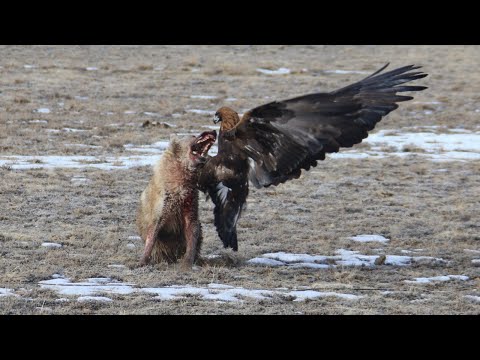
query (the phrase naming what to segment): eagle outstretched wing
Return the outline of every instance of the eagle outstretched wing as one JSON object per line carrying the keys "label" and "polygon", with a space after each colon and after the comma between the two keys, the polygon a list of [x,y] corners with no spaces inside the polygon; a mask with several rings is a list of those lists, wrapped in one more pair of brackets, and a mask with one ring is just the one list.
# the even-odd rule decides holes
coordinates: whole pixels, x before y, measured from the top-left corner
{"label": "eagle outstretched wing", "polygon": [[411,65],[399,68],[383,74],[379,74],[388,64],[375,73],[358,82],[329,93],[318,93],[306,95],[282,101],[271,102],[248,111],[233,130],[235,134],[230,141],[233,148],[253,159],[254,164],[250,172],[250,179],[256,187],[275,185],[300,176],[301,169],[309,170],[310,166],[316,166],[318,160],[323,160],[326,153],[338,152],[340,147],[350,147],[361,142],[383,117],[398,107],[397,102],[410,100],[414,97],[396,94],[401,92],[425,90],[426,86],[406,86],[405,83],[428,76],[424,73],[412,71],[420,67]]}
{"label": "eagle outstretched wing", "polygon": [[397,94],[403,92],[425,90],[426,86],[413,86],[404,84],[428,75],[417,70],[419,66],[410,65],[381,74],[388,64],[362,80],[335,91],[305,95],[282,101],[275,101],[255,108],[245,113],[241,120],[232,109],[222,108],[216,113],[217,121],[222,121],[219,137],[219,153],[207,162],[199,177],[199,188],[210,195],[215,205],[215,225],[225,247],[237,248],[236,225],[248,193],[248,179],[258,188],[276,185],[300,176],[302,169],[307,170],[316,165],[318,160],[324,160],[326,153],[338,152],[341,147],[350,147],[361,142],[383,117],[398,107],[398,102],[410,100],[414,97]]}

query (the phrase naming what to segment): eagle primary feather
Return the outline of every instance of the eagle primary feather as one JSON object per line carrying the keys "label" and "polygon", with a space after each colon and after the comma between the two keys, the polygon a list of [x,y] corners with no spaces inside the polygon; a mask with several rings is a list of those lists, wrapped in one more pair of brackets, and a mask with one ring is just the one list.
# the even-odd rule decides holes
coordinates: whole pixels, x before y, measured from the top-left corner
{"label": "eagle primary feather", "polygon": [[414,97],[396,94],[400,92],[425,90],[426,86],[408,86],[403,84],[428,76],[420,71],[415,71],[419,66],[409,65],[385,73],[381,73],[389,64],[358,82],[328,93],[317,93],[305,95],[282,101],[275,101],[255,108],[245,113],[241,120],[235,111],[226,107],[220,108],[215,115],[216,122],[221,121],[218,150],[218,154],[208,160],[199,177],[199,188],[210,196],[215,205],[214,213],[216,229],[225,247],[231,247],[237,251],[236,225],[248,195],[248,179],[258,188],[279,184],[300,176],[302,169],[307,170],[317,165],[317,161],[326,159],[324,154],[338,152],[341,147],[350,147],[361,142],[383,117],[398,107],[398,102],[410,100]]}

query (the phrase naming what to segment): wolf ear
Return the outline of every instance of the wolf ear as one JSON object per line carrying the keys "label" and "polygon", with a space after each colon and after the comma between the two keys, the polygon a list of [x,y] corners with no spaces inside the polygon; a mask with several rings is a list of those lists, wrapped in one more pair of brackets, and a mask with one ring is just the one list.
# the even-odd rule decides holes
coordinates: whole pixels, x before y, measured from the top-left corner
{"label": "wolf ear", "polygon": [[170,140],[168,150],[170,150],[173,155],[176,156],[181,152],[181,145],[178,137],[174,134],[173,134],[171,135],[170,136]]}

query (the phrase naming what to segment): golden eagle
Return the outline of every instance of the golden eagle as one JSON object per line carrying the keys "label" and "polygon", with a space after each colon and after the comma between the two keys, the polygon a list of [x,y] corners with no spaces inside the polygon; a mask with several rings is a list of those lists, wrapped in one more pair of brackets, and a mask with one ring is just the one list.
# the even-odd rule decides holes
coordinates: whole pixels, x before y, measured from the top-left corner
{"label": "golden eagle", "polygon": [[388,64],[362,80],[332,92],[309,94],[282,101],[271,102],[248,111],[240,118],[237,112],[227,107],[220,108],[215,114],[214,123],[221,122],[218,140],[218,155],[209,158],[200,173],[198,183],[199,189],[208,194],[214,203],[214,222],[218,233],[225,247],[231,247],[234,251],[238,250],[236,226],[249,192],[249,181],[258,188],[279,184],[299,177],[302,169],[308,170],[317,165],[317,161],[326,159],[324,154],[338,152],[341,147],[350,147],[361,142],[383,117],[398,107],[398,102],[410,100],[414,97],[396,94],[411,91],[421,91],[427,87],[406,85],[410,81],[424,78],[427,74],[417,70],[420,66],[409,65],[381,74]]}

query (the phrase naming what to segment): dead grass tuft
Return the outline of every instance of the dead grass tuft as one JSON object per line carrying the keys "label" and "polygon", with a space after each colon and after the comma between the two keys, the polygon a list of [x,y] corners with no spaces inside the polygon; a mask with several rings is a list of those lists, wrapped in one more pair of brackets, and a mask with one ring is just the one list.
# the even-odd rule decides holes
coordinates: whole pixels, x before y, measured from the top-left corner
{"label": "dead grass tuft", "polygon": [[136,68],[140,71],[151,71],[155,68],[151,65],[140,65]]}
{"label": "dead grass tuft", "polygon": [[14,98],[13,101],[18,104],[23,104],[30,103],[30,100],[24,97],[18,97],[18,96]]}

